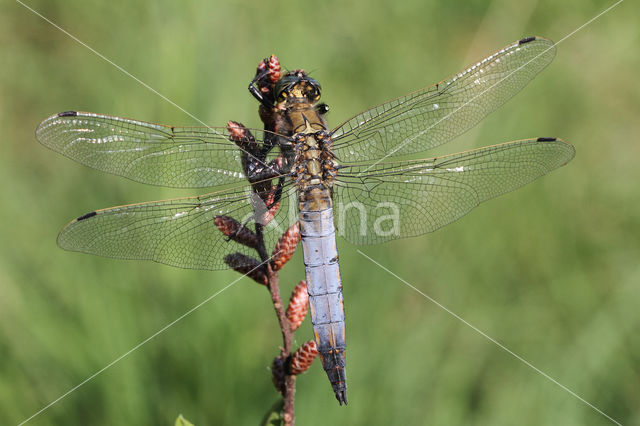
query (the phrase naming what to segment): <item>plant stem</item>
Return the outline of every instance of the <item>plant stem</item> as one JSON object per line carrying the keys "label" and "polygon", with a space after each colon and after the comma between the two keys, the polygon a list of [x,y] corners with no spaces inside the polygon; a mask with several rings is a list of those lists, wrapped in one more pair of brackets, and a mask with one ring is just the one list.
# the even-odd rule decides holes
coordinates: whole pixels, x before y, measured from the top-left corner
{"label": "plant stem", "polygon": [[[270,293],[273,305],[277,315],[283,339],[283,346],[281,349],[281,356],[283,360],[287,360],[291,355],[292,333],[289,322],[286,316],[280,293],[278,277],[278,272],[273,270],[270,264],[264,242],[263,226],[257,222],[255,226],[258,240],[258,246],[257,250],[260,256],[262,262],[266,262],[265,264],[268,280],[268,289]],[[295,390],[296,376],[290,373],[285,370],[284,409],[284,422],[285,426],[293,426],[295,422],[294,406],[295,400]]]}
{"label": "plant stem", "polygon": [[[278,318],[283,338],[283,345],[281,352],[282,359],[288,359],[291,354],[291,350],[292,334],[289,323],[286,317],[280,294],[278,282],[278,273],[272,270],[271,266],[267,264],[269,288],[274,308]],[[284,423],[286,426],[293,425],[295,421],[294,414],[295,390],[295,376],[285,371],[284,410]]]}
{"label": "plant stem", "polygon": [[295,423],[295,417],[294,411],[296,376],[294,375],[287,374],[285,381],[286,392],[285,396],[284,413],[284,426],[293,426]]}

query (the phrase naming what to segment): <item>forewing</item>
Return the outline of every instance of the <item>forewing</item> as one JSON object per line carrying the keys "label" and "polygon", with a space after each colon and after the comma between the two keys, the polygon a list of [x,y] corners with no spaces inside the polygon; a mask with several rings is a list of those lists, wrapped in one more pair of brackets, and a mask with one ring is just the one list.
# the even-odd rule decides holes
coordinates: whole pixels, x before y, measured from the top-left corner
{"label": "forewing", "polygon": [[341,161],[354,162],[368,161],[393,156],[422,152],[447,142],[471,128],[517,93],[552,61],[556,51],[553,42],[543,38],[531,37],[512,44],[472,65],[455,75],[433,86],[417,91],[370,109],[354,117],[333,130],[334,152]]}
{"label": "forewing", "polygon": [[407,162],[381,163],[370,168],[365,165],[349,166],[339,171],[338,182],[334,188],[334,208],[338,233],[354,244],[372,244],[405,237],[415,236],[434,231],[460,218],[480,203],[497,196],[516,189],[565,164],[574,157],[574,149],[571,144],[552,138],[538,138],[511,142],[436,158]]}
{"label": "forewing", "polygon": [[[232,189],[195,197],[149,202],[115,207],[88,213],[69,223],[58,235],[58,245],[63,249],[122,259],[150,260],[182,268],[210,270],[229,268],[222,259],[228,254],[237,252],[256,257],[254,250],[230,240],[218,229],[214,222],[215,216],[230,216],[253,229],[254,209],[248,189]],[[288,201],[292,188],[289,184],[274,219],[265,226],[265,235],[268,251],[275,241],[298,217],[290,212]]]}
{"label": "forewing", "polygon": [[[180,188],[210,187],[216,185],[234,183],[244,180],[240,159],[241,150],[229,140],[227,128],[195,127],[175,127],[93,113],[69,111],[52,116],[42,122],[36,130],[36,137],[45,146],[87,166],[106,172],[126,177],[136,181],[148,184]],[[257,138],[261,138],[261,134],[253,134]]]}

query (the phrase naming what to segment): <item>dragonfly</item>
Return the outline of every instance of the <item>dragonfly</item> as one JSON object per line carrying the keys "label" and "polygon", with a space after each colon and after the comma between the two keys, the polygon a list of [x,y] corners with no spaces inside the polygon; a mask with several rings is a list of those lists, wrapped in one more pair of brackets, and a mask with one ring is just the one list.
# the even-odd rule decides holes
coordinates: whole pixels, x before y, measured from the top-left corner
{"label": "dragonfly", "polygon": [[[64,249],[115,258],[149,260],[182,268],[213,270],[242,267],[243,259],[251,259],[252,249],[221,233],[215,222],[222,217],[232,217],[244,226],[254,224],[267,241],[274,241],[291,226],[299,223],[312,324],[320,358],[340,406],[347,401],[345,318],[336,234],[355,244],[372,244],[430,233],[462,217],[480,203],[520,187],[571,161],[575,147],[559,138],[542,137],[513,141],[443,156],[415,160],[401,158],[443,145],[471,128],[527,85],[555,56],[555,43],[542,37],[528,37],[512,43],[438,83],[363,111],[330,130],[327,121],[328,106],[320,101],[321,85],[303,70],[283,71],[275,55],[261,61],[248,90],[260,103],[259,111],[265,129],[251,129],[232,121],[221,127],[177,127],[95,113],[67,111],[49,117],[38,126],[35,137],[45,146],[87,166],[147,184],[180,188],[221,187],[204,195],[111,207],[84,214],[62,228],[56,243]],[[231,263],[229,253],[237,254]]]}

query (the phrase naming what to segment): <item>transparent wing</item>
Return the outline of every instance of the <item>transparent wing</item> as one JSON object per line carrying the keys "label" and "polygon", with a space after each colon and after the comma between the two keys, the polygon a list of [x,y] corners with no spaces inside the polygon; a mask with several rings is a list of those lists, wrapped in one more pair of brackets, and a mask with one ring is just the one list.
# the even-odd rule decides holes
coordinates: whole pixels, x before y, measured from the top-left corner
{"label": "transparent wing", "polygon": [[[87,166],[106,172],[123,176],[142,183],[179,188],[189,188],[206,187],[237,182],[245,180],[240,161],[241,150],[229,140],[227,128],[189,127],[175,127],[92,113],[69,111],[52,116],[42,122],[36,130],[36,137],[45,146]],[[262,141],[261,130],[253,135]]]}
{"label": "transparent wing", "polygon": [[447,142],[476,125],[480,120],[503,104],[518,92],[552,61],[556,51],[553,42],[544,38],[530,37],[510,45],[472,65],[459,73],[433,86],[417,91],[370,109],[354,117],[333,130],[334,151],[340,161],[353,162],[369,161],[387,157],[422,152]]}
{"label": "transparent wing", "polygon": [[[230,240],[218,230],[213,220],[218,215],[230,216],[242,223],[250,221],[249,227],[253,229],[254,207],[248,190],[232,189],[194,197],[157,201],[114,207],[89,213],[69,223],[60,233],[57,241],[60,248],[115,258],[149,260],[182,268],[211,270],[228,268],[223,259],[225,255],[237,252],[256,257],[254,250]],[[283,194],[280,207],[273,220],[265,226],[265,238],[268,250],[282,233],[297,220],[297,215],[292,213],[288,202],[292,188],[289,184]]]}
{"label": "transparent wing", "polygon": [[573,158],[575,150],[571,144],[552,138],[538,138],[511,142],[436,158],[405,162],[381,163],[370,168],[365,165],[349,166],[339,171],[338,182],[334,189],[334,209],[338,234],[355,244],[372,244],[405,237],[415,236],[434,231],[458,219],[482,202],[520,187],[565,164]]}

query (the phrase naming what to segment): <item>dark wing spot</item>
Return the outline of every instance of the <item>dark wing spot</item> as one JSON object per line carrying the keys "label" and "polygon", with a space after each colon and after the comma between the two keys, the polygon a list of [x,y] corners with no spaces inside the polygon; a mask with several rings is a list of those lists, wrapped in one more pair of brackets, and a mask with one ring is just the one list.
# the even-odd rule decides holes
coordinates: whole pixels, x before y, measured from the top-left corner
{"label": "dark wing spot", "polygon": [[520,40],[519,41],[519,45],[521,45],[535,40],[537,38],[535,37],[526,37],[528,38],[524,38]]}
{"label": "dark wing spot", "polygon": [[536,140],[539,142],[547,142],[556,141],[557,139],[558,138],[550,137],[540,137]]}
{"label": "dark wing spot", "polygon": [[81,216],[76,219],[77,221],[81,221],[92,217],[97,215],[96,211],[93,211],[91,212]]}
{"label": "dark wing spot", "polygon": [[77,112],[75,111],[66,111],[58,113],[58,117],[68,117],[77,116]]}

